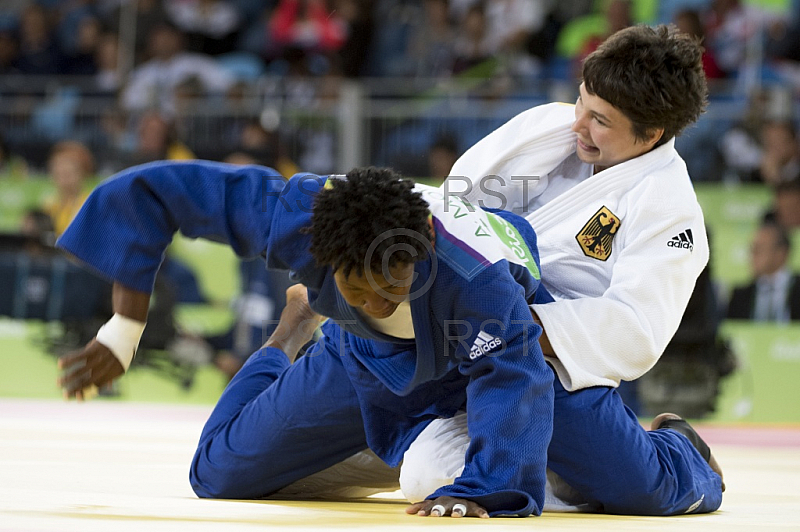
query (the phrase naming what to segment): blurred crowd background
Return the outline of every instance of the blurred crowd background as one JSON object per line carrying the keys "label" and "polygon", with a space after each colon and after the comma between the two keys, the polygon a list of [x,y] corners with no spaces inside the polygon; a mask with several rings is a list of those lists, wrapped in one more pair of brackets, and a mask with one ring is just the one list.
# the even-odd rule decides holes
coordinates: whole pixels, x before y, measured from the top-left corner
{"label": "blurred crowd background", "polygon": [[[800,319],[800,281],[794,271],[800,264],[790,251],[800,228],[800,0],[345,0],[1,0],[0,5],[0,226],[8,248],[31,250],[30,240],[14,240],[18,234],[46,247],[64,230],[96,182],[126,167],[157,160],[198,158],[270,165],[287,177],[300,170],[322,174],[342,173],[357,165],[386,165],[431,184],[441,182],[460,153],[517,113],[544,102],[576,100],[581,60],[615,31],[633,24],[669,23],[704,40],[704,65],[711,92],[708,112],[675,143],[686,161],[704,207],[713,245],[712,262],[702,278],[675,342],[677,363],[654,373],[650,398],[677,393],[660,389],[662,376],[675,382],[698,381],[685,395],[702,391],[698,416],[714,409],[718,379],[736,371],[736,350],[718,332],[726,318],[785,324]],[[151,332],[153,348],[166,349],[193,363],[213,360],[229,376],[263,338],[265,320],[277,317],[287,280],[244,261],[235,268],[232,293],[218,293],[199,271],[215,259],[170,253],[160,283],[164,330]],[[67,311],[50,300],[57,284],[51,279],[36,283],[15,257],[4,271],[10,280],[0,302],[0,316],[66,319]],[[236,310],[233,326],[218,335],[183,334],[175,305],[217,303],[222,300]],[[689,376],[683,367],[696,358],[710,361]]]}

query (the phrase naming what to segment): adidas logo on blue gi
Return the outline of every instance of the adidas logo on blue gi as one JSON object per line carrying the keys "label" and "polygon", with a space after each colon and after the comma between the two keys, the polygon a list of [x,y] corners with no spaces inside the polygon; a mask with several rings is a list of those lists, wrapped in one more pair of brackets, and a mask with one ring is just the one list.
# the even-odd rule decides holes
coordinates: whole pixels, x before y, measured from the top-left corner
{"label": "adidas logo on blue gi", "polygon": [[668,247],[687,249],[691,252],[693,249],[693,235],[691,229],[687,229],[675,236],[667,243]]}
{"label": "adidas logo on blue gi", "polygon": [[500,338],[494,337],[481,330],[471,348],[470,359],[473,360],[487,353],[496,347],[501,346],[503,341]]}

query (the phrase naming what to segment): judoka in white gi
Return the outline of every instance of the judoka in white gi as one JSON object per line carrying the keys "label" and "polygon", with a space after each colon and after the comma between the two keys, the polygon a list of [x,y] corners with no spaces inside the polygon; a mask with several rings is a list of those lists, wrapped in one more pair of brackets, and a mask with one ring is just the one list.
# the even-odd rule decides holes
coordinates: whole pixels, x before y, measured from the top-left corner
{"label": "judoka in white gi", "polygon": [[[696,120],[705,105],[706,91],[698,44],[665,28],[634,27],[618,32],[585,61],[577,105],[548,104],[523,112],[473,146],[456,162],[443,189],[481,206],[508,209],[525,217],[537,231],[544,283],[556,302],[531,307],[544,329],[541,342],[547,359],[557,373],[557,384],[567,391],[619,386],[620,381],[637,379],[654,365],[678,327],[698,276],[710,254],[702,215],[684,161],[674,149],[674,137]],[[460,455],[469,438],[459,417],[437,421],[424,431],[406,454],[401,479],[405,494],[412,499],[460,471]],[[547,509],[610,508],[577,474],[565,484],[550,470]],[[554,435],[550,450],[551,470],[566,456],[556,443],[586,436],[563,421],[556,401]],[[660,427],[664,418],[656,418],[653,427]],[[576,415],[591,417],[591,409]],[[632,421],[629,430],[639,431]]]}

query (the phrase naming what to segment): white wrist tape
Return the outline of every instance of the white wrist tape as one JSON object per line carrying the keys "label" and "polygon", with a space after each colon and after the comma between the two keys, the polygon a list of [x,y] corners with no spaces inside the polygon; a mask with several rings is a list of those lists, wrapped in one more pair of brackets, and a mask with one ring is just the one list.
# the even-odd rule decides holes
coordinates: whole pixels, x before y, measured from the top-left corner
{"label": "white wrist tape", "polygon": [[111,319],[100,328],[96,336],[97,341],[109,349],[121,363],[125,371],[127,371],[135,354],[146,323],[135,320],[119,314],[114,314]]}

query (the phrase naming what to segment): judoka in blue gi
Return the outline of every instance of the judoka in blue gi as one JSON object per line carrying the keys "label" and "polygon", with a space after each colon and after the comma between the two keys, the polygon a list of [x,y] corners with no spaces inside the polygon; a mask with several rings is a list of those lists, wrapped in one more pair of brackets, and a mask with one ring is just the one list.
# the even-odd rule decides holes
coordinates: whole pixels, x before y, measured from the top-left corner
{"label": "judoka in blue gi", "polygon": [[[280,337],[253,354],[227,387],[204,429],[190,471],[191,486],[200,497],[263,498],[369,448],[390,466],[397,466],[411,443],[430,422],[465,410],[471,439],[461,475],[410,508],[421,515],[487,516],[540,514],[543,508],[547,464],[596,509],[619,513],[661,515],[714,511],[721,502],[721,477],[708,466],[709,450],[685,422],[673,419],[670,430],[644,431],[613,390],[601,387],[567,393],[544,360],[537,339],[541,331],[531,318],[529,305],[551,300],[541,286],[535,235],[527,221],[510,213],[480,210],[435,188],[415,184],[386,169],[356,169],[344,176],[299,175],[286,182],[271,169],[200,162],[156,163],[125,170],[96,189],[57,245],[115,282],[114,312],[125,314],[122,293],[149,294],[162,257],[175,232],[227,243],[241,256],[264,255],[268,267],[287,270],[306,287],[309,309],[330,319],[322,326],[323,337],[293,364]],[[115,349],[106,349],[100,332],[97,341],[62,364],[68,376],[61,380],[70,395],[122,373]],[[80,362],[82,371],[69,371]]]}

